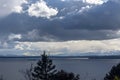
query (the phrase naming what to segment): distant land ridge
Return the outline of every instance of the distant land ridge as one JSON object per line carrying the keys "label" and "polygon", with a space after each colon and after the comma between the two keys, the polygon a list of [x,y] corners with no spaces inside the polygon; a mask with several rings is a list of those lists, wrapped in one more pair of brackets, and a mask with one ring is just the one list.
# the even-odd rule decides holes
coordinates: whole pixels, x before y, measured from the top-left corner
{"label": "distant land ridge", "polygon": [[[56,59],[120,59],[120,55],[107,55],[103,56],[104,55],[100,56],[49,56],[49,58]],[[41,56],[0,56],[0,59],[6,59],[4,58],[9,59],[13,59],[11,58],[16,59],[30,59],[39,60],[37,59],[41,58]]]}

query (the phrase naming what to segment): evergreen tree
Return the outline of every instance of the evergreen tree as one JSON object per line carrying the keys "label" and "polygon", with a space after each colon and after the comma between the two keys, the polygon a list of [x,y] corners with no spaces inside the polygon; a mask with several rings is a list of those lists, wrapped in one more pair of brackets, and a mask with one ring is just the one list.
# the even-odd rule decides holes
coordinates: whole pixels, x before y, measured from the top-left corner
{"label": "evergreen tree", "polygon": [[120,78],[116,76],[115,77],[113,80],[120,80]]}
{"label": "evergreen tree", "polygon": [[[34,66],[36,67],[29,69],[31,70],[27,71],[31,73],[27,73],[27,75],[29,78],[27,79],[34,80],[79,80],[79,75],[75,75],[74,73],[68,73],[63,70],[59,71],[58,72],[55,68],[55,64],[54,66],[51,59],[49,59],[49,57],[45,54],[45,50],[43,55],[41,55],[41,59],[38,61],[37,66]],[[32,72],[32,77],[28,75],[31,75]]]}
{"label": "evergreen tree", "polygon": [[32,71],[33,80],[53,80],[53,78],[57,70],[55,68],[55,64],[54,66],[51,59],[49,59],[49,57],[45,54],[45,50],[43,55],[41,55],[41,60],[38,61],[37,65],[34,69],[33,73]]}
{"label": "evergreen tree", "polygon": [[58,71],[55,76],[55,80],[79,80],[79,78],[80,80],[79,75],[75,75],[75,74],[71,72],[71,73],[66,72],[63,70],[59,71]]}
{"label": "evergreen tree", "polygon": [[116,65],[118,66],[113,66],[109,73],[107,74],[106,75],[104,79],[105,80],[120,80],[120,64]]}

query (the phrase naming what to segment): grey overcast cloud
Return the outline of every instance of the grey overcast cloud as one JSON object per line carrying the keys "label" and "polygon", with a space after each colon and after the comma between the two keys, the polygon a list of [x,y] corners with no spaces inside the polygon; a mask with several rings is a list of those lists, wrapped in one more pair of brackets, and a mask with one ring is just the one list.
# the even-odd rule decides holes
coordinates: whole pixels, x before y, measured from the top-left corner
{"label": "grey overcast cloud", "polygon": [[20,55],[31,56],[40,55],[40,54],[44,49],[52,55],[63,55],[67,56],[72,55],[119,55],[120,49],[120,1],[118,0],[53,0],[4,0],[0,0],[0,55]]}

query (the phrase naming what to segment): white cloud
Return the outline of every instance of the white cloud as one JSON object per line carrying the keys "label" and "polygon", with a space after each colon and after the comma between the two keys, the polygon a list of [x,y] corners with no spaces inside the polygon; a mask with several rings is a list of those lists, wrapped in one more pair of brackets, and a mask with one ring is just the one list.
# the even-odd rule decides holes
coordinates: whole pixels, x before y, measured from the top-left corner
{"label": "white cloud", "polygon": [[61,0],[63,2],[66,0]]}
{"label": "white cloud", "polygon": [[23,11],[22,7],[20,6],[15,6],[13,10],[14,12],[18,13],[22,13]]}
{"label": "white cloud", "polygon": [[78,1],[76,2],[81,1],[83,0],[61,0],[62,2],[69,1],[76,1],[74,2]]}
{"label": "white cloud", "polygon": [[61,19],[64,19],[66,17],[64,16],[61,16],[57,18]]}
{"label": "white cloud", "polygon": [[77,12],[80,13],[81,13],[90,9],[91,8],[93,7],[88,5],[84,7],[80,7],[82,8]]}
{"label": "white cloud", "polygon": [[93,4],[98,5],[100,5],[108,1],[109,0],[83,0],[83,3]]}
{"label": "white cloud", "polygon": [[[68,1],[69,2],[70,1],[79,2],[83,1],[81,2],[91,4],[98,5],[99,5],[104,3],[108,1],[109,0],[60,0],[63,2]],[[116,1],[120,1],[118,0],[113,0]]]}
{"label": "white cloud", "polygon": [[19,3],[20,4],[16,4],[13,8],[12,11],[17,13],[21,13],[24,12],[23,9],[22,4],[27,4],[29,2],[26,0],[20,0],[15,3]]}
{"label": "white cloud", "polygon": [[8,38],[9,40],[20,39],[22,38],[22,35],[20,34],[13,34],[13,33],[9,35]]}
{"label": "white cloud", "polygon": [[[120,51],[120,39],[112,39],[110,40],[91,40],[93,41],[85,40],[74,41],[58,42],[18,42],[16,46],[21,46],[22,48],[22,50],[30,50],[39,51],[37,50],[44,51],[42,50],[50,51],[52,55],[56,55],[60,54],[67,55],[77,55],[87,53],[96,53],[96,55],[102,55],[99,53],[107,53],[116,51]],[[15,47],[15,49],[20,49],[16,47]],[[80,54],[77,54],[78,53]]]}
{"label": "white cloud", "polygon": [[12,13],[13,12],[18,12],[18,13],[22,12],[22,7],[20,6],[24,3],[27,3],[27,0],[1,0],[0,3],[0,17],[3,17]]}
{"label": "white cloud", "polygon": [[27,8],[24,12],[22,4],[26,4],[26,6],[29,2],[27,1],[29,0],[3,0],[1,1],[0,2],[0,17],[3,17],[8,15],[14,12],[17,13],[23,13],[27,11],[30,16],[40,17],[49,18],[52,16],[53,16],[57,15],[58,11],[57,8],[53,8],[50,6],[48,6],[46,2],[42,0],[40,0],[35,3],[30,3],[31,4],[28,9]]}
{"label": "white cloud", "polygon": [[41,0],[37,2],[33,4],[32,3],[30,7],[29,5],[28,14],[31,16],[40,17],[51,18],[49,17],[53,16],[57,15],[58,11],[58,10],[51,7],[47,5],[45,1]]}
{"label": "white cloud", "polygon": [[[12,40],[7,42],[3,41],[5,42],[0,42],[0,45],[3,45],[1,46],[0,47],[0,53],[2,56],[2,53],[7,54],[9,53],[9,55],[14,55],[12,54],[21,55],[41,55],[39,54],[43,52],[41,51],[47,50],[45,51],[50,52],[51,55],[87,55],[85,54],[89,55],[93,55],[91,54],[98,55],[109,55],[113,54],[115,55],[119,55],[120,53],[117,52],[120,52],[120,38],[116,39],[102,40],[83,40],[73,41],[57,42],[26,42],[12,41]],[[9,39],[13,39],[17,37],[13,37],[14,35]],[[5,49],[11,50],[9,51],[5,51]],[[19,38],[18,36],[17,38]]]}
{"label": "white cloud", "polygon": [[[68,14],[66,15],[74,15],[82,13],[85,11],[88,11],[92,9],[90,8],[93,8],[97,6],[97,5],[101,5],[109,0],[62,0],[60,1],[67,2],[67,4],[71,5],[71,6],[66,7],[62,9],[61,8],[61,12],[64,12]],[[78,5],[78,3],[79,3],[79,4]]]}

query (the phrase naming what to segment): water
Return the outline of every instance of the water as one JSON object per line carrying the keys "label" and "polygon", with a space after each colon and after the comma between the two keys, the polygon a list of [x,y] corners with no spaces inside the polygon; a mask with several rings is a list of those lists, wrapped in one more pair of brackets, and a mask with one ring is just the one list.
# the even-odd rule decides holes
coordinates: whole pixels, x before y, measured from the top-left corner
{"label": "water", "polygon": [[[118,64],[120,61],[120,59],[53,59],[53,61],[56,66],[56,68],[60,70],[61,69],[63,69],[69,72],[73,72],[79,74],[80,74],[80,78],[82,78],[79,80],[92,80],[94,79],[99,80],[103,80],[103,78],[105,75],[105,74],[109,72],[112,66]],[[23,71],[29,68],[31,64],[31,63],[35,65],[37,61],[33,60],[13,60],[15,59],[9,60],[2,60],[4,59],[0,60],[0,74],[2,74],[5,79],[6,80],[25,80],[24,77],[24,75],[20,72]]]}

